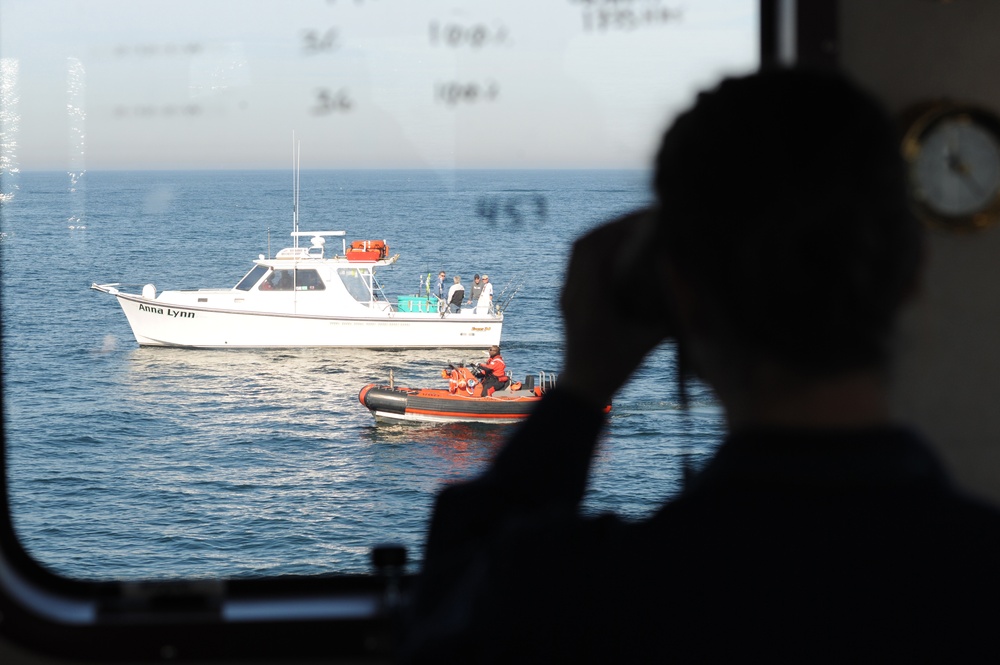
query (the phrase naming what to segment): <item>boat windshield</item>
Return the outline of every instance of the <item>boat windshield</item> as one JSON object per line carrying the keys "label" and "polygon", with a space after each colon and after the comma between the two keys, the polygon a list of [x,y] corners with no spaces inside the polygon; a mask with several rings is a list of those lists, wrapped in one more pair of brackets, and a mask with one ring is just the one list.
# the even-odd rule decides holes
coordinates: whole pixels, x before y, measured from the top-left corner
{"label": "boat windshield", "polygon": [[325,284],[315,269],[300,269],[298,270],[276,270],[259,286],[260,290],[288,291],[293,290],[325,290]]}
{"label": "boat windshield", "polygon": [[350,295],[360,302],[370,302],[372,299],[371,279],[372,275],[369,269],[363,268],[353,268],[339,268],[338,273],[341,279]]}
{"label": "boat windshield", "polygon": [[248,291],[254,286],[267,271],[267,267],[259,265],[255,265],[250,271],[235,287],[238,290]]}

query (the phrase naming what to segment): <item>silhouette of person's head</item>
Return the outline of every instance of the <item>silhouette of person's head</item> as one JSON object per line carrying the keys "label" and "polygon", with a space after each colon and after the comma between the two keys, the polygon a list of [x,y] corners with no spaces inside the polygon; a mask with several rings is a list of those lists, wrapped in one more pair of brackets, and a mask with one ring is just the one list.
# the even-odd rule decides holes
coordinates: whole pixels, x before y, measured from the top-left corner
{"label": "silhouette of person's head", "polygon": [[826,376],[846,370],[880,368],[886,363],[898,309],[915,287],[921,261],[921,229],[911,213],[895,127],[876,101],[842,76],[831,72],[775,70],[723,81],[716,89],[700,94],[694,106],[678,118],[665,135],[656,162],[655,186],[659,202],[658,236],[677,273],[695,294],[698,334],[735,363],[771,362],[804,376]]}

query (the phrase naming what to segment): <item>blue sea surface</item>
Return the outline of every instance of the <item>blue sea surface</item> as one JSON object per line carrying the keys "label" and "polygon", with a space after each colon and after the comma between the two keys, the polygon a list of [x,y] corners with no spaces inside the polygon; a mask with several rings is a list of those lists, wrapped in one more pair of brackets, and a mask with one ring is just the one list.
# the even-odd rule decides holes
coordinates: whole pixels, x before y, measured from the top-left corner
{"label": "blue sea surface", "polygon": [[[485,351],[379,351],[324,349],[210,351],[138,347],[115,298],[88,289],[92,282],[153,283],[160,289],[231,287],[250,269],[252,259],[291,244],[292,173],[275,171],[205,172],[89,172],[74,186],[66,173],[22,173],[14,197],[0,208],[2,286],[4,423],[13,524],[24,546],[41,564],[64,576],[86,580],[230,577],[370,571],[369,548],[389,540],[407,545],[416,568],[434,494],[442,485],[476,475],[503,444],[509,427],[478,425],[377,425],[356,396],[368,382],[387,382],[390,370],[400,385],[438,385],[446,363],[485,360]],[[648,202],[648,173],[634,171],[302,171],[300,205],[301,230],[347,230],[349,239],[385,239],[400,261],[379,275],[389,297],[415,293],[429,271],[461,275],[467,285],[474,273],[488,273],[499,294],[524,280],[508,307],[503,332],[504,357],[516,378],[539,371],[558,372],[563,348],[558,296],[571,241],[590,227]],[[672,347],[668,344],[655,353],[616,399],[583,509],[641,519],[681,488],[684,466],[704,464],[723,435],[721,412],[709,393],[695,385],[690,406],[681,409],[675,384]]]}

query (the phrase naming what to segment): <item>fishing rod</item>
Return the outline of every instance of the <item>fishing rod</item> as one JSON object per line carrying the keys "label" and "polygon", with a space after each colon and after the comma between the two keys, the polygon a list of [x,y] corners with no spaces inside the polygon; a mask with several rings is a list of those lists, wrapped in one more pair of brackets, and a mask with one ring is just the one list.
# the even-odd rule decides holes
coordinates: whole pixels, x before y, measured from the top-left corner
{"label": "fishing rod", "polygon": [[516,275],[508,281],[496,296],[496,300],[502,299],[507,292],[512,286],[516,281],[518,285],[517,288],[519,288],[521,283],[524,281],[523,272]]}
{"label": "fishing rod", "polygon": [[[517,275],[506,284],[497,297],[497,303],[494,310],[499,314],[503,312],[507,307],[514,297],[520,290],[526,282],[525,274],[522,272]],[[510,292],[508,295],[508,289]]]}

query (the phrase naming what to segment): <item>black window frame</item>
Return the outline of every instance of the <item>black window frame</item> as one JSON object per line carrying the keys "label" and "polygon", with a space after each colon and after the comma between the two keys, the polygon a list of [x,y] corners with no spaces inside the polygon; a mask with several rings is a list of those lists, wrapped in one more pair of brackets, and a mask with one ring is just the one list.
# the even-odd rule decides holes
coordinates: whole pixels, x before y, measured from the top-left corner
{"label": "black window frame", "polygon": [[[258,579],[183,580],[172,582],[113,581],[89,582],[64,578],[41,566],[24,550],[13,528],[8,497],[6,443],[0,449],[0,659],[20,656],[35,660],[45,656],[77,662],[216,661],[290,662],[309,660],[384,660],[391,657],[393,616],[391,600],[412,583],[412,578],[399,573],[399,566],[383,566],[369,575],[302,576]],[[837,44],[836,26],[837,0],[760,0],[760,66],[793,62],[814,66],[836,66]]]}

